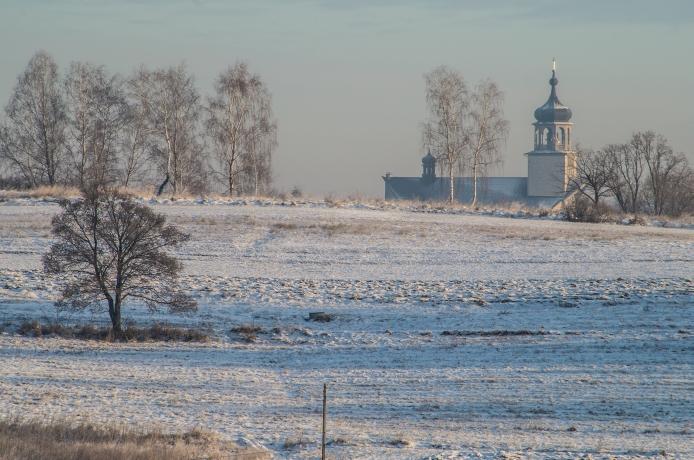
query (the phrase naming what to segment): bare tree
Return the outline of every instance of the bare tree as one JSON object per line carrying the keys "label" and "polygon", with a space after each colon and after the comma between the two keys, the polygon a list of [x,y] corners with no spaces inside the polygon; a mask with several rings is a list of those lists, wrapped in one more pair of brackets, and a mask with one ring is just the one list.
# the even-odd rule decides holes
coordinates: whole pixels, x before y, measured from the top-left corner
{"label": "bare tree", "polygon": [[59,182],[64,154],[63,146],[65,119],[64,104],[59,83],[57,65],[51,56],[44,51],[39,51],[30,60],[25,70],[19,77],[6,109],[7,123],[0,128],[0,159],[4,159],[23,179],[27,185],[34,187],[43,184],[54,185]]}
{"label": "bare tree", "polygon": [[131,186],[133,181],[138,181],[149,172],[148,163],[147,161],[152,142],[152,132],[145,113],[143,111],[143,107],[135,101],[129,101],[128,106],[128,110],[127,123],[124,128],[120,141],[121,163],[121,178],[120,183],[125,187]]}
{"label": "bare tree", "polygon": [[608,153],[604,150],[595,151],[591,150],[585,150],[577,145],[576,152],[575,173],[569,179],[569,189],[577,191],[588,199],[589,199],[593,206],[597,207],[601,198],[609,196],[612,193],[609,186],[611,178],[611,170],[609,157]]}
{"label": "bare tree", "polygon": [[82,62],[71,63],[65,82],[65,91],[67,104],[68,134],[66,138],[66,145],[72,161],[73,182],[82,189],[113,184],[118,176],[118,154],[122,133],[129,120],[129,111],[121,81],[117,76],[108,76],[104,67]]}
{"label": "bare tree", "polygon": [[659,216],[664,213],[668,196],[672,190],[671,183],[681,172],[682,168],[687,166],[687,161],[685,156],[681,154],[675,154],[673,150],[662,135],[658,135],[652,131],[634,133],[631,144],[636,154],[644,159],[648,175],[646,183],[646,191],[645,196],[648,202],[649,211]]}
{"label": "bare tree", "polygon": [[106,306],[112,323],[114,334],[119,337],[122,333],[122,305],[126,300],[135,299],[143,302],[153,311],[163,305],[175,313],[196,310],[196,304],[191,298],[176,289],[176,280],[181,270],[181,263],[165,250],[184,244],[190,237],[175,227],[167,224],[164,216],[155,213],[149,208],[113,191],[99,192],[90,191],[83,199],[75,201],[64,200],[60,204],[64,211],[52,220],[52,233],[56,239],[43,261],[45,271],[50,274],[59,275],[68,280],[56,305],[60,308],[98,310]]}
{"label": "bare tree", "polygon": [[472,206],[477,206],[478,188],[478,177],[486,175],[489,168],[502,162],[501,149],[507,138],[509,130],[509,122],[504,118],[503,109],[503,94],[492,80],[482,80],[471,95],[470,100],[467,131],[470,166],[473,177],[473,193]]}
{"label": "bare tree", "polygon": [[209,99],[208,107],[207,132],[213,146],[219,165],[216,171],[223,181],[229,195],[252,192],[257,195],[261,188],[265,189],[269,188],[271,179],[271,162],[272,152],[276,145],[276,137],[277,127],[272,111],[270,94],[258,75],[250,73],[246,64],[241,62],[223,72],[218,78],[215,84],[215,96]]}
{"label": "bare tree", "polygon": [[446,169],[449,180],[449,202],[453,202],[455,198],[454,181],[454,172],[463,170],[464,155],[468,140],[467,134],[464,127],[464,120],[468,106],[468,91],[462,75],[458,72],[445,66],[440,66],[425,75],[426,87],[426,99],[429,115],[423,126],[423,139],[425,148],[434,153],[442,168]]}
{"label": "bare tree", "polygon": [[185,64],[174,67],[150,71],[142,67],[131,80],[131,88],[138,105],[138,110],[146,117],[152,142],[151,149],[153,157],[158,163],[159,170],[164,176],[163,182],[159,185],[157,194],[161,194],[169,183],[174,194],[187,190],[198,191],[205,186],[203,150],[198,138],[200,105],[199,96],[194,84],[193,76],[188,73]]}
{"label": "bare tree", "polygon": [[685,159],[685,163],[680,163],[679,167],[670,175],[665,187],[663,209],[663,213],[675,216],[680,215],[685,212],[694,214],[694,171]]}
{"label": "bare tree", "polygon": [[622,144],[613,144],[605,147],[608,157],[610,168],[610,174],[609,187],[611,191],[615,196],[624,212],[629,212],[638,213],[640,209],[643,192],[643,175],[645,166],[643,156],[641,151],[635,148],[633,142]]}

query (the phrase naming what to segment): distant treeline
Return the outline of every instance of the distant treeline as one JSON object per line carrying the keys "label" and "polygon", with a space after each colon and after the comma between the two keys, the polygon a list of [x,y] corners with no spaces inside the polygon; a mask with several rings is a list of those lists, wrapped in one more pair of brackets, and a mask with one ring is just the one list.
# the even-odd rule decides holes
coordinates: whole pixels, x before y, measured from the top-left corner
{"label": "distant treeline", "polygon": [[665,137],[652,131],[636,132],[627,142],[607,145],[598,150],[577,149],[575,171],[571,179],[570,188],[577,191],[580,199],[586,200],[594,212],[599,212],[605,198],[612,198],[623,212],[636,214],[641,213],[678,216],[684,213],[694,213],[694,172],[685,155],[674,151]]}
{"label": "distant treeline", "polygon": [[271,96],[259,75],[251,73],[245,63],[239,62],[221,73],[216,80],[213,94],[206,98],[201,97],[192,75],[184,64],[166,68],[149,69],[143,66],[127,77],[111,73],[103,66],[85,62],[73,62],[63,74],[50,54],[40,50],[30,60],[25,70],[19,75],[0,123],[0,188],[26,188],[57,185],[76,186],[83,190],[96,186],[154,186],[159,193],[202,193],[214,190],[234,195],[268,193],[272,180],[272,155],[277,145],[277,125],[273,114]]}

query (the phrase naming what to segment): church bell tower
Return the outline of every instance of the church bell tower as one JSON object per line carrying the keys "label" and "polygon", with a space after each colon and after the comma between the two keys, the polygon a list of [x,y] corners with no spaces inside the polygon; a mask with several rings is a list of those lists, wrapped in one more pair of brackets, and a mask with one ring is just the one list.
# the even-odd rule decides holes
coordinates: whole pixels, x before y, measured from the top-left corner
{"label": "church bell tower", "polygon": [[570,121],[572,114],[571,110],[559,101],[556,89],[558,82],[556,75],[556,64],[553,63],[552,77],[549,81],[551,88],[550,94],[546,103],[535,110],[534,114],[536,121],[534,125],[534,149],[526,154],[528,158],[528,176],[527,195],[535,197],[554,197],[563,196],[567,191],[569,179],[575,170],[575,152],[572,148],[573,125]]}

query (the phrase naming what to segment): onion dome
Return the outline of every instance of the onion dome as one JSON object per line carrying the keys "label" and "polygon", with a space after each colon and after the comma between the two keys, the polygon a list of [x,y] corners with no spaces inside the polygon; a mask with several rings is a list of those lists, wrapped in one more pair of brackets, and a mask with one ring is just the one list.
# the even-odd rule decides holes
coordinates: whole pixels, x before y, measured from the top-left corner
{"label": "onion dome", "polygon": [[558,83],[555,70],[552,70],[552,77],[549,81],[551,88],[550,96],[545,104],[535,110],[534,115],[538,122],[567,122],[571,119],[572,113],[570,109],[562,104],[559,100],[556,93],[556,87]]}

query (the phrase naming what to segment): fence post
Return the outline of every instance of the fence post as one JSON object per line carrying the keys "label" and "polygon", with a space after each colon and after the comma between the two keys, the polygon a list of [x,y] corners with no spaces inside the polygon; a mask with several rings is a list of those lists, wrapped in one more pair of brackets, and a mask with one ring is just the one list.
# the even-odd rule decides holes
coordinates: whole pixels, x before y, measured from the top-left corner
{"label": "fence post", "polygon": [[327,385],[328,384],[324,383],[323,388],[323,395],[322,418],[322,432],[321,453],[321,460],[326,460],[326,430],[327,408]]}

